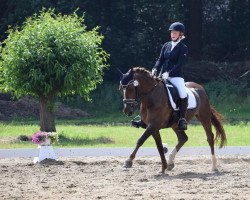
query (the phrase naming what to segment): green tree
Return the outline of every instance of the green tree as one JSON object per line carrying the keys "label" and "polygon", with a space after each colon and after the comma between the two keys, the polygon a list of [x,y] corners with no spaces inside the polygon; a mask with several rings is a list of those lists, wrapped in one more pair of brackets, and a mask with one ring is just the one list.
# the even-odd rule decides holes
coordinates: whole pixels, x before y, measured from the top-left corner
{"label": "green tree", "polygon": [[55,131],[54,103],[57,95],[62,96],[75,94],[79,94],[88,99],[89,92],[96,88],[96,85],[102,81],[103,69],[108,66],[106,63],[108,55],[100,46],[104,37],[99,35],[96,28],[89,31],[86,30],[83,17],[79,17],[75,14],[67,15],[55,14],[53,10],[43,11],[39,15],[35,15],[27,19],[21,28],[9,29],[8,34],[8,38],[3,42],[0,56],[1,82],[1,86],[4,91],[13,93],[18,97],[29,94],[39,97],[40,107],[40,125],[42,131]]}

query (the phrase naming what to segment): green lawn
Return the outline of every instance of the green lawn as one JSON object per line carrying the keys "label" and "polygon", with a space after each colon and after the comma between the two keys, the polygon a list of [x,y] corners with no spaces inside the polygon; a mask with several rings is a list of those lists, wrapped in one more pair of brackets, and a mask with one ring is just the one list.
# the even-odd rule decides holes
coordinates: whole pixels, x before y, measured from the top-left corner
{"label": "green lawn", "polygon": [[[112,125],[108,124],[98,125],[81,125],[80,121],[74,120],[62,120],[58,122],[57,131],[60,135],[60,143],[54,146],[59,147],[133,147],[144,130],[131,127],[127,125]],[[37,146],[29,142],[19,142],[15,139],[20,135],[25,135],[30,136],[40,128],[35,122],[29,122],[29,124],[21,122],[14,122],[10,123],[2,122],[0,125],[0,148],[32,148]],[[225,124],[225,129],[228,140],[227,146],[246,146],[250,145],[250,123],[240,123],[236,125]],[[194,146],[208,146],[203,128],[199,125],[190,125],[187,132],[189,139],[185,146],[187,147]],[[163,143],[168,143],[169,146],[173,146],[176,144],[177,140],[175,133],[170,129],[165,129],[161,131]],[[154,147],[155,144],[151,136],[144,145],[144,147]]]}

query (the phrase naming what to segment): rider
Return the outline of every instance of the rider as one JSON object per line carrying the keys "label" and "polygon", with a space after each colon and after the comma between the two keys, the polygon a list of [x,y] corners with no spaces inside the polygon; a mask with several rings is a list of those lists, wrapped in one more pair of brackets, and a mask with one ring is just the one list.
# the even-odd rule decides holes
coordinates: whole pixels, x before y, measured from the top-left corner
{"label": "rider", "polygon": [[[171,24],[168,31],[171,31],[171,37],[172,41],[166,42],[163,46],[159,57],[155,65],[152,70],[152,74],[156,76],[157,74],[165,80],[169,80],[177,89],[179,94],[180,100],[180,118],[178,124],[179,130],[187,130],[187,122],[185,118],[187,107],[187,94],[186,92],[184,78],[182,69],[187,55],[188,49],[186,45],[181,42],[185,37],[184,35],[185,31],[185,27],[181,22],[176,22]],[[141,121],[137,122],[133,121],[132,120],[132,126],[138,127],[145,123]]]}

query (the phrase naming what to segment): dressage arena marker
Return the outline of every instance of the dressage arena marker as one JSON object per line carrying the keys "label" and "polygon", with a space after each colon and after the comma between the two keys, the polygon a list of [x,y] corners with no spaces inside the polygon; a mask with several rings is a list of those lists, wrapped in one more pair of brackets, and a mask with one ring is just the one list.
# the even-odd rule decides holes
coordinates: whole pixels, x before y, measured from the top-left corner
{"label": "dressage arena marker", "polygon": [[39,151],[38,156],[39,157],[35,157],[33,161],[34,163],[38,163],[44,160],[45,159],[51,159],[56,160],[57,158],[55,154],[54,148],[51,146],[38,146]]}
{"label": "dressage arena marker", "polygon": [[[107,156],[124,156],[126,157],[130,155],[134,148],[54,148],[55,153],[56,157],[80,157],[87,156],[85,157]],[[21,148],[19,149],[0,149],[0,159],[6,158],[31,157],[39,157],[39,149],[32,148],[26,149]],[[215,155],[239,155],[250,154],[250,146],[229,146],[221,149],[215,148]],[[183,147],[177,155],[193,156],[206,155],[210,155],[210,147]],[[136,156],[158,156],[159,154],[156,148],[150,148],[144,147],[146,148],[140,148]],[[169,148],[169,151],[173,148]]]}

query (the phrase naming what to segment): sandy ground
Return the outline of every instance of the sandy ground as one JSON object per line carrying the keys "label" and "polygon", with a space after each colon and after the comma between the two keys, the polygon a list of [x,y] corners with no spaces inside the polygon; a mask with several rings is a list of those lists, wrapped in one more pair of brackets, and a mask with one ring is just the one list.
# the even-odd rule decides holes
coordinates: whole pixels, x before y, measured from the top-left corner
{"label": "sandy ground", "polygon": [[158,173],[161,167],[159,157],[138,157],[135,161],[131,169],[125,170],[122,168],[123,162],[126,158],[122,157],[97,157],[59,158],[59,162],[55,162],[33,165],[33,158],[17,159],[0,159],[0,199],[27,199],[31,200],[40,199],[67,199],[71,200],[76,199],[114,199],[118,200],[125,199],[156,199],[165,199],[169,200],[174,199],[184,200],[189,199],[217,199],[221,200],[226,199],[230,200],[235,199],[250,199],[250,155],[240,156],[223,156],[219,157],[219,172],[212,172],[210,157],[206,156],[192,157],[194,158],[177,156],[176,161],[176,167],[170,172],[168,172],[164,175]]}

